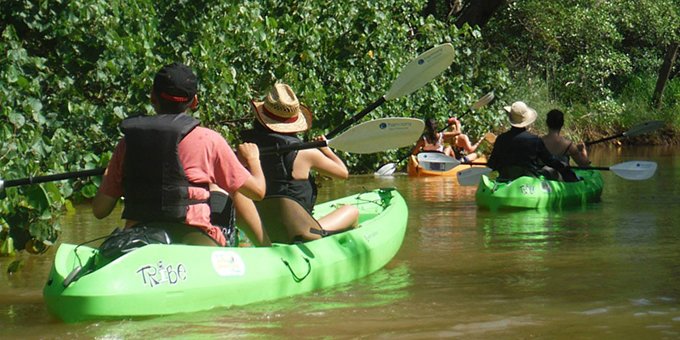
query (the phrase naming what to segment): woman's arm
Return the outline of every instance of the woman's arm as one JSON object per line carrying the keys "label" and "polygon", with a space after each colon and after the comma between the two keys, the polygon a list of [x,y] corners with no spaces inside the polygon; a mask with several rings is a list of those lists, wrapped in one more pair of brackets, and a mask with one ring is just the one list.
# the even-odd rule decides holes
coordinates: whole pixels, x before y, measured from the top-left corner
{"label": "woman's arm", "polygon": [[253,200],[259,201],[264,198],[266,191],[266,183],[259,159],[259,150],[256,144],[250,143],[244,143],[238,146],[238,154],[244,164],[245,163],[251,175],[238,190],[238,192]]}
{"label": "woman's arm", "polygon": [[[313,169],[326,176],[339,179],[346,179],[349,177],[349,173],[343,161],[328,147],[324,147],[317,149],[300,150],[294,162],[293,169],[293,178],[298,179],[303,179],[308,178],[310,169]],[[326,140],[323,136],[317,138],[317,140]]]}
{"label": "woman's arm", "polygon": [[412,150],[411,154],[414,155],[418,154],[424,146],[424,138],[420,137],[422,138],[419,138],[416,145]]}
{"label": "woman's arm", "polygon": [[576,145],[572,144],[569,147],[569,154],[572,159],[580,166],[589,166],[592,162],[589,160],[587,150],[585,144],[582,142]]}

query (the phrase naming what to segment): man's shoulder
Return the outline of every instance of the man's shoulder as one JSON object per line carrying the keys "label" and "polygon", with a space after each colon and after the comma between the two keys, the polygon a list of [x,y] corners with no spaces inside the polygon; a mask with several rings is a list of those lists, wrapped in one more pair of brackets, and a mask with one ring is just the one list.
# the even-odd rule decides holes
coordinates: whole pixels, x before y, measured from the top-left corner
{"label": "man's shoulder", "polygon": [[539,138],[541,137],[536,134],[525,129],[517,134],[518,137],[529,139],[541,139]]}
{"label": "man's shoulder", "polygon": [[197,126],[192,131],[187,134],[183,140],[187,141],[191,144],[228,144],[223,136],[217,132],[211,129],[205,127]]}
{"label": "man's shoulder", "polygon": [[223,139],[225,138],[216,131],[209,128],[200,126],[196,126],[187,136],[193,135],[198,136]]}

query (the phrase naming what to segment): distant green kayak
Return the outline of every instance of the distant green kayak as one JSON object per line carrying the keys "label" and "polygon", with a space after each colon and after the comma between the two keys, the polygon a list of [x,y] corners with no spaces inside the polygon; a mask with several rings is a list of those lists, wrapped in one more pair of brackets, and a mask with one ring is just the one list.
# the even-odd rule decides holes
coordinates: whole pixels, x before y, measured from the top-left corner
{"label": "distant green kayak", "polygon": [[599,171],[585,170],[575,170],[576,174],[583,180],[576,182],[566,182],[547,180],[543,178],[539,178],[524,176],[509,182],[496,182],[484,174],[476,191],[476,202],[479,207],[488,208],[493,210],[509,208],[522,209],[551,209],[578,206],[599,200],[603,189],[603,181]]}
{"label": "distant green kayak", "polygon": [[[71,322],[89,319],[103,319],[136,316],[148,316],[200,311],[220,307],[243,305],[260,301],[283,298],[358,279],[379,270],[395,256],[403,241],[408,217],[408,209],[402,196],[394,189],[381,189],[350,196],[315,206],[315,214],[323,215],[341,204],[353,204],[360,209],[360,226],[355,229],[306,243],[290,245],[276,244],[271,247],[249,248],[229,248],[180,245],[147,245],[103,265],[97,256],[98,249],[64,243],[59,247],[43,293],[48,310],[64,321]],[[72,280],[69,276],[77,266],[90,267],[91,272],[84,270]]]}

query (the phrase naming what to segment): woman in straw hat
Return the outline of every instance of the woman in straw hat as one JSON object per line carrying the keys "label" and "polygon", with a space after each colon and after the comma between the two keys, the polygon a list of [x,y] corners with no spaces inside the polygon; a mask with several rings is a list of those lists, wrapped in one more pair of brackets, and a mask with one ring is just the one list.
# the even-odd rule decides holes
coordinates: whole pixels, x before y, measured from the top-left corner
{"label": "woman in straw hat", "polygon": [[[348,179],[349,173],[343,161],[328,146],[316,149],[296,150],[280,154],[268,155],[260,155],[267,186],[266,197],[279,196],[289,197],[300,203],[311,214],[316,198],[316,187],[313,176],[310,171],[314,170],[320,174],[331,178]],[[312,113],[307,107],[301,104],[292,89],[286,84],[279,83],[274,85],[263,101],[252,101],[253,108],[256,119],[252,130],[243,132],[243,139],[263,147],[275,145],[297,144],[302,142],[296,134],[309,130],[312,125]],[[359,212],[356,207],[348,205],[339,208],[318,220],[321,227],[328,232],[343,230],[357,225]],[[318,238],[318,234],[314,236],[306,235],[305,240]],[[326,137],[320,136],[316,140],[322,140]]]}
{"label": "woman in straw hat", "polygon": [[537,117],[536,111],[520,100],[505,108],[511,126],[510,130],[498,136],[488,161],[488,166],[499,172],[499,180],[512,180],[522,176],[530,176],[537,177],[545,174],[542,170],[544,164],[556,169],[565,179],[572,180],[574,176],[565,165],[550,153],[540,137],[528,131],[528,127],[533,124]]}

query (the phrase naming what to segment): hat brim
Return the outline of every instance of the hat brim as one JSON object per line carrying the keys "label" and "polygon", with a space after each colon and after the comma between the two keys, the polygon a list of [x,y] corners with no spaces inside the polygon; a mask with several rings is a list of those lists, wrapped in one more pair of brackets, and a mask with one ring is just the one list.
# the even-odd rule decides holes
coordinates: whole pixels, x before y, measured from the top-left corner
{"label": "hat brim", "polygon": [[526,117],[526,119],[521,122],[517,123],[513,123],[511,119],[510,112],[508,112],[508,118],[510,121],[510,125],[514,127],[521,128],[526,127],[534,123],[537,117],[537,113],[535,110],[531,109],[530,108],[528,117]]}
{"label": "hat brim", "polygon": [[264,102],[260,102],[252,101],[253,108],[255,112],[255,116],[262,125],[275,132],[284,133],[293,133],[306,131],[310,129],[312,125],[312,112],[305,106],[300,104],[300,109],[297,116],[297,119],[291,122],[282,122],[266,115],[264,111]]}

